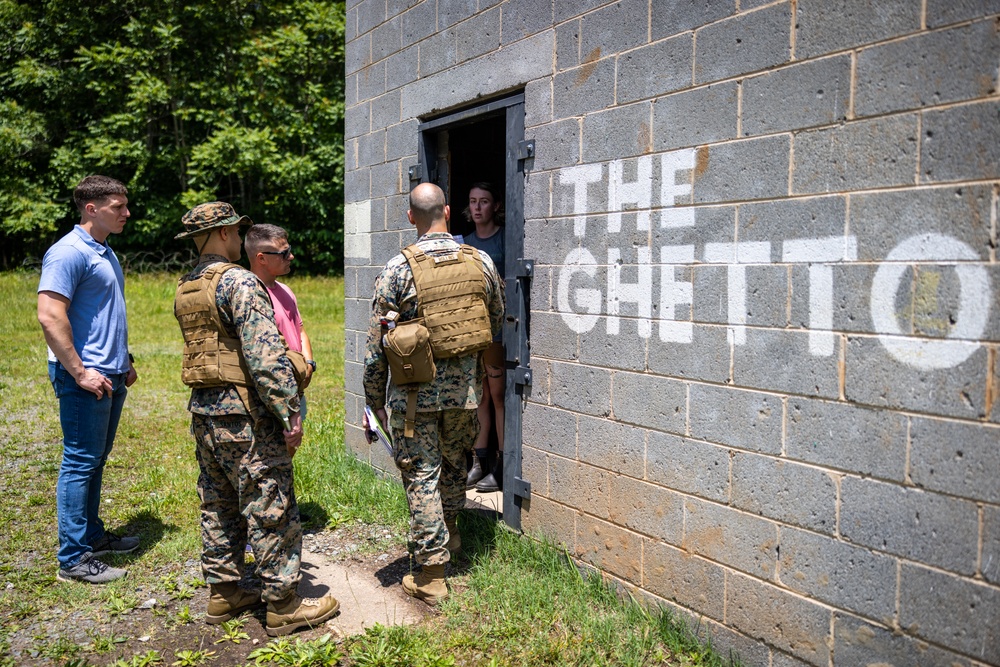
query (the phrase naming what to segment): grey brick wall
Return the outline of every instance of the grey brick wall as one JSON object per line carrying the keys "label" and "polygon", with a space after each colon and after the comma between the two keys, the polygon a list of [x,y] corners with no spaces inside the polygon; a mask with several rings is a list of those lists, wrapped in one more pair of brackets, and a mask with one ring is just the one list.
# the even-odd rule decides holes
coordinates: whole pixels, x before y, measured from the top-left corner
{"label": "grey brick wall", "polygon": [[[522,476],[533,484],[521,518],[525,531],[546,533],[578,558],[638,592],[637,597],[690,618],[718,647],[738,651],[746,664],[776,667],[878,664],[1000,666],[1000,318],[998,236],[1000,213],[1000,2],[992,0],[351,0],[346,14],[346,443],[357,456],[390,473],[393,463],[360,436],[361,378],[370,287],[382,264],[413,238],[406,220],[407,167],[417,162],[417,123],[431,115],[523,90],[527,136],[537,143],[524,191],[525,255],[535,260],[530,363],[534,379],[523,405]],[[597,293],[601,312],[583,316]]]}

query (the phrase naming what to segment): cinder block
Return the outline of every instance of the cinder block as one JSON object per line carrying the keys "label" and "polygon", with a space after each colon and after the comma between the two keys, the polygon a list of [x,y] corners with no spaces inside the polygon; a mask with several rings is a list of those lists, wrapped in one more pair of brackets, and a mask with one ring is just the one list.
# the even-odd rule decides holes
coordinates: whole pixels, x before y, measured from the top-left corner
{"label": "cinder block", "polygon": [[613,410],[616,420],[644,427],[683,435],[685,431],[687,390],[686,383],[657,376],[637,373],[615,372],[612,377]]}
{"label": "cinder block", "polygon": [[553,86],[554,93],[553,118],[558,119],[581,115],[612,106],[614,101],[615,58],[609,57],[596,61],[588,62],[578,67],[560,72],[555,75]]}
{"label": "cinder block", "polygon": [[440,30],[457,23],[473,15],[477,12],[477,0],[438,0],[437,12],[438,16],[438,29]]}
{"label": "cinder block", "polygon": [[364,35],[347,43],[345,47],[345,73],[349,75],[359,71],[371,64],[371,41],[369,35]]}
{"label": "cinder block", "polygon": [[[847,343],[845,392],[848,400],[866,405],[916,411],[934,415],[951,416],[970,419],[979,419],[985,416],[984,397],[987,374],[987,349],[959,341],[927,341],[922,347],[906,346],[905,340],[887,338],[882,342],[876,338],[850,336]],[[965,360],[950,367],[925,369],[916,368],[911,364],[945,364],[968,351],[972,352]],[[887,345],[891,346],[898,358],[888,351]]]}
{"label": "cinder block", "polygon": [[606,519],[608,518],[609,502],[610,474],[604,470],[557,457],[549,456],[549,490],[551,499],[584,512]]}
{"label": "cinder block", "polygon": [[835,398],[839,397],[839,361],[836,354],[825,356],[813,356],[809,350],[809,334],[805,332],[786,330],[747,328],[746,333],[746,344],[734,346],[733,382],[738,386],[777,391],[802,395]]}
{"label": "cinder block", "polygon": [[699,147],[697,154],[697,165],[694,171],[694,198],[696,203],[739,201],[787,196],[788,192],[789,140],[788,136],[773,136],[717,145]]}
{"label": "cinder block", "polygon": [[526,445],[522,449],[522,454],[520,478],[532,484],[533,497],[538,496],[543,497],[548,495],[548,461],[549,457],[545,452]]}
{"label": "cinder block", "polygon": [[996,0],[929,0],[926,4],[926,20],[928,28],[935,28],[957,22],[1000,13],[1000,3]]}
{"label": "cinder block", "polygon": [[884,410],[869,410],[843,403],[814,400],[791,396],[788,400],[785,436],[787,457],[820,465],[837,470],[899,482],[905,480],[907,422],[904,416]]}
{"label": "cinder block", "polygon": [[644,475],[646,430],[604,419],[597,419],[586,417],[580,417],[579,422],[578,452],[580,461],[609,471],[616,475],[625,474],[640,480]]}
{"label": "cinder block", "polygon": [[353,393],[363,394],[363,364],[357,363],[345,362],[344,366],[345,388]]}
{"label": "cinder block", "polygon": [[532,354],[541,357],[566,361],[576,361],[579,357],[579,335],[570,330],[564,319],[563,315],[555,313],[543,313],[533,312],[531,323],[532,328],[531,337],[532,341],[531,350]]}
{"label": "cinder block", "polygon": [[[606,232],[606,218],[602,215],[588,215],[589,212],[608,211],[608,167],[603,164],[576,165],[573,169],[562,169],[554,175],[551,194],[551,216],[587,216],[583,229],[585,237],[587,230],[597,229],[591,225],[604,227],[603,231],[591,232],[590,236],[599,237]],[[582,210],[577,210],[577,189],[585,190],[585,204]],[[575,230],[571,228],[570,233],[576,235]]]}
{"label": "cinder block", "polygon": [[642,540],[638,535],[606,522],[586,515],[578,515],[576,527],[576,545],[575,556],[605,572],[618,576],[630,582],[637,582],[641,580],[642,570]]}
{"label": "cinder block", "polygon": [[626,528],[678,546],[682,542],[684,519],[683,496],[659,486],[620,475],[615,475],[611,477],[610,492],[610,521]]}
{"label": "cinder block", "polygon": [[587,60],[587,55],[592,53],[604,55],[620,53],[647,43],[648,17],[649,5],[647,0],[620,0],[582,16],[581,39],[581,57]]}
{"label": "cinder block", "polygon": [[545,406],[550,404],[549,388],[550,386],[550,362],[533,357],[530,361],[530,366],[532,370],[532,384],[528,385],[526,389],[526,394],[527,402],[532,404]]}
{"label": "cinder block", "polygon": [[877,657],[882,663],[896,667],[925,667],[929,665],[946,665],[950,667],[974,667],[978,664],[922,641],[891,627],[891,623],[880,624],[870,623],[862,619],[835,612],[833,664],[844,665],[865,665],[870,663],[873,657]]}
{"label": "cinder block", "polygon": [[780,535],[781,553],[779,563],[779,578],[782,585],[809,597],[870,618],[888,621],[895,615],[896,579],[896,559],[845,543],[839,540],[800,530],[782,528]]}
{"label": "cinder block", "polygon": [[375,62],[382,60],[399,51],[401,47],[401,21],[397,16],[382,24],[373,30],[372,35],[372,58]]}
{"label": "cinder block", "polygon": [[390,18],[401,14],[414,6],[426,0],[387,0],[387,16]]}
{"label": "cinder block", "polygon": [[703,26],[736,13],[736,3],[732,1],[719,1],[659,0],[651,4],[651,17],[652,39],[656,40],[699,28]]}
{"label": "cinder block", "polygon": [[553,362],[552,367],[551,388],[553,405],[577,412],[606,418],[610,413],[610,371],[574,364]]}
{"label": "cinder block", "polygon": [[560,71],[581,65],[580,42],[581,20],[577,19],[557,26],[555,30],[556,50],[556,70]]}
{"label": "cinder block", "polygon": [[[932,234],[948,236],[966,245],[984,261],[988,261],[991,248],[989,219],[992,202],[992,191],[988,186],[964,185],[959,187],[918,188],[896,192],[857,194],[851,196],[850,231],[857,238],[858,260],[882,262],[904,241],[917,235]],[[940,244],[932,244],[928,249],[928,256],[940,252]]]}
{"label": "cinder block", "polygon": [[522,528],[525,532],[536,536],[540,535],[552,540],[555,545],[572,549],[575,541],[574,513],[571,509],[541,497],[533,495],[530,501],[522,505],[522,512],[521,516]]}
{"label": "cinder block", "polygon": [[910,475],[913,483],[921,488],[1000,505],[1000,477],[996,474],[1000,467],[1000,428],[978,424],[933,420],[913,417],[911,421]]}
{"label": "cinder block", "polygon": [[617,65],[617,99],[620,104],[652,98],[679,90],[692,85],[693,34],[684,34],[668,39],[662,40],[641,48],[619,54]]}
{"label": "cinder block", "polygon": [[345,313],[344,317],[345,325],[349,323],[356,331],[367,332],[371,310],[371,304],[370,299],[363,298],[359,299],[345,299]]}
{"label": "cinder block", "polygon": [[362,136],[358,138],[358,166],[364,167],[368,167],[385,162],[385,129],[377,129],[376,131]]}
{"label": "cinder block", "polygon": [[536,261],[536,265],[546,265],[558,267],[564,265],[567,255],[580,247],[580,239],[574,235],[573,228],[574,222],[572,218],[549,218],[527,222],[525,226],[525,247],[530,257]]}
{"label": "cinder block", "polygon": [[554,453],[569,459],[578,459],[576,440],[577,436],[577,414],[546,407],[533,403],[529,403],[523,412],[522,437],[524,444],[542,451]]}
{"label": "cinder block", "polygon": [[550,215],[552,208],[551,204],[553,185],[553,173],[535,173],[525,185],[524,198],[524,217],[526,222],[538,222],[542,218]]}
{"label": "cinder block", "polygon": [[919,566],[903,563],[900,580],[900,626],[912,629],[913,633],[934,643],[974,657],[988,664],[1000,664],[1000,624],[989,620],[1000,618],[1000,589]]}
{"label": "cinder block", "polygon": [[358,298],[359,296],[357,289],[357,279],[359,268],[357,267],[345,266],[344,271],[344,294],[345,298]]}
{"label": "cinder block", "polygon": [[688,626],[702,642],[711,641],[712,645],[720,655],[730,656],[740,659],[742,665],[771,665],[773,656],[773,667],[804,667],[805,663],[797,661],[793,664],[782,662],[780,657],[785,655],[771,649],[765,644],[704,617],[692,615],[688,618]]}
{"label": "cinder block", "polygon": [[344,188],[345,196],[345,203],[350,203],[362,201],[371,197],[371,169],[365,168],[345,171],[345,178]]}
{"label": "cinder block", "polygon": [[1000,103],[991,101],[950,108],[939,111],[928,111],[923,114],[921,153],[922,182],[937,182],[972,179],[994,179],[1000,177]]}
{"label": "cinder block", "polygon": [[811,665],[828,665],[831,639],[830,635],[831,613],[827,608],[764,582],[737,574],[727,575],[726,612],[727,624],[739,631],[799,658]]}
{"label": "cinder block", "polygon": [[836,529],[836,511],[837,491],[835,479],[826,471],[784,460],[741,452],[735,452],[732,457],[731,488],[731,504],[735,507],[781,522],[833,535]]}
{"label": "cinder block", "polygon": [[[383,130],[400,122],[400,94],[398,89],[387,93],[371,101],[372,124],[375,130]],[[415,126],[412,128],[415,133]]]}
{"label": "cinder block", "polygon": [[658,98],[653,105],[654,148],[658,151],[706,144],[735,138],[737,134],[738,104],[737,83],[729,82],[677,93]]}
{"label": "cinder block", "polygon": [[500,8],[496,8],[477,14],[455,26],[454,30],[457,44],[457,62],[463,62],[495,50],[499,48],[501,35],[500,14]]}
{"label": "cinder block", "polygon": [[[626,304],[623,308],[623,316],[618,319],[618,333],[608,334],[608,318],[601,317],[593,328],[579,335],[579,358],[582,363],[605,368],[638,371],[645,370],[646,347],[647,341],[639,335],[638,323],[635,317],[635,304]],[[570,333],[567,326],[564,333]]]}
{"label": "cinder block", "polygon": [[980,568],[982,576],[986,581],[995,585],[1000,583],[1000,508],[993,506],[984,506],[983,511],[983,543]]}
{"label": "cinder block", "polygon": [[386,159],[390,161],[409,158],[415,161],[418,145],[417,120],[413,119],[389,126],[387,130],[386,141]]}
{"label": "cinder block", "polygon": [[888,0],[875,4],[862,0],[802,0],[797,4],[796,23],[796,58],[805,59],[866,44],[870,44],[920,30],[921,4],[910,0]]}
{"label": "cinder block", "polygon": [[551,298],[552,290],[553,276],[557,273],[556,269],[549,267],[538,268],[537,264],[532,278],[529,297],[532,316],[533,320],[536,313],[542,313],[554,311]]}
{"label": "cinder block", "polygon": [[672,342],[667,343],[659,341],[657,332],[658,325],[654,323],[654,333],[649,345],[647,366],[651,372],[670,377],[719,383],[726,383],[729,379],[730,357],[730,346],[727,340],[726,326],[718,326],[693,324],[691,342],[686,343]]}
{"label": "cinder block", "polygon": [[742,117],[741,129],[744,135],[753,136],[835,123],[845,119],[849,107],[851,87],[851,63],[848,54],[804,63],[799,63],[743,81],[741,113]]}
{"label": "cinder block", "polygon": [[401,16],[401,46],[406,47],[414,44],[432,35],[436,30],[436,2],[429,0],[424,0],[405,12]]}
{"label": "cinder block", "polygon": [[610,4],[616,0],[554,0],[554,19],[556,23],[560,23],[566,20],[580,15],[602,6]]}
{"label": "cinder block", "polygon": [[354,72],[345,76],[345,106],[350,107],[354,106],[359,103],[358,96],[358,73]]}
{"label": "cinder block", "polygon": [[414,226],[410,225],[406,214],[409,207],[408,200],[408,189],[406,194],[402,193],[389,197],[385,198],[386,224],[386,230],[403,232],[403,239],[409,239],[416,240],[416,236]]}
{"label": "cinder block", "polygon": [[371,168],[372,180],[372,197],[387,197],[396,195],[402,192],[402,181],[399,162],[395,161],[379,165],[376,165]]}
{"label": "cinder block", "polygon": [[789,4],[783,3],[739,15],[700,29],[696,32],[695,47],[695,82],[702,83],[724,79],[765,69],[787,62],[790,56],[790,38],[792,21]]}
{"label": "cinder block", "polygon": [[357,5],[358,25],[358,32],[361,34],[368,33],[386,20],[386,5],[385,0],[364,0]]}
{"label": "cinder block", "polygon": [[364,340],[358,345],[358,332],[349,331],[345,333],[345,359],[356,362],[363,361],[364,353]]}
{"label": "cinder block", "polygon": [[788,323],[786,307],[790,296],[787,267],[777,265],[752,265],[745,268],[746,292],[746,323],[751,326],[772,327],[785,327]]}
{"label": "cinder block", "polygon": [[416,80],[418,76],[419,52],[419,47],[415,45],[389,56],[386,63],[386,90],[393,90],[399,88]]}
{"label": "cinder block", "polygon": [[795,157],[792,180],[792,191],[797,194],[863,189],[888,186],[910,185],[915,182],[917,147],[917,127],[915,115],[903,115],[857,121],[827,129],[805,131],[795,135],[794,146]]}
{"label": "cinder block", "polygon": [[988,96],[996,89],[996,63],[1000,57],[1000,38],[991,19],[949,30],[928,33],[862,50],[858,55],[854,109],[858,116],[879,114],[908,109],[913,109]]}
{"label": "cinder block", "polygon": [[370,105],[368,101],[364,103],[350,107],[345,110],[345,139],[351,139],[370,132]]}
{"label": "cinder block", "polygon": [[[689,209],[693,214],[694,222],[693,226],[662,226],[663,222],[653,225],[652,236],[652,247],[658,249],[665,245],[673,246],[684,245],[694,246],[695,262],[706,262],[704,252],[706,243],[732,243],[736,241],[736,205],[722,205],[720,206],[696,206]],[[683,170],[676,175],[678,183],[683,184],[688,182]],[[677,205],[688,204],[688,197],[677,196]],[[695,308],[697,312],[699,298],[696,296]],[[695,170],[688,170],[689,175]],[[695,295],[700,292],[696,288]]]}
{"label": "cinder block", "polygon": [[[831,328],[827,326],[812,326],[812,318],[815,311],[822,313],[832,304],[832,326],[833,332],[856,333],[876,333],[871,318],[871,289],[878,266],[873,264],[848,263],[829,266],[831,286],[830,296],[820,293],[814,295],[810,293],[813,281],[818,277],[813,275],[809,266],[796,264],[791,266],[791,325],[802,329],[824,331]],[[911,306],[911,294],[909,290],[900,289],[896,295],[896,312],[906,312]],[[837,338],[834,334],[819,334],[831,337],[824,340],[821,355],[833,354],[836,350]]]}
{"label": "cinder block", "polygon": [[737,448],[778,455],[781,451],[782,427],[782,399],[772,395],[709,385],[691,384],[689,406],[690,414],[690,435],[699,439]]}
{"label": "cinder block", "polygon": [[502,32],[504,45],[521,39],[549,28],[553,25],[553,5],[549,3],[541,3],[534,0],[507,0],[503,5],[503,19]]}
{"label": "cinder block", "polygon": [[372,233],[371,237],[372,255],[372,263],[376,266],[383,266],[391,259],[400,253],[401,248],[405,245],[402,241],[401,235],[397,232],[385,232],[381,233]]}
{"label": "cinder block", "polygon": [[[525,117],[526,133],[528,137],[537,136],[536,127],[549,122],[552,117],[552,96],[551,79],[539,79],[527,83],[524,90],[525,102]],[[539,165],[537,153],[534,164],[534,169],[543,169]],[[560,166],[576,162],[563,161]]]}
{"label": "cinder block", "polygon": [[657,594],[702,614],[717,619],[724,618],[725,569],[704,559],[698,558],[667,544],[646,540],[644,552],[643,587]]}
{"label": "cinder block", "polygon": [[427,77],[435,73],[453,66],[458,63],[457,42],[454,29],[443,29],[418,44],[419,52],[419,59],[418,72],[421,77]]}
{"label": "cinder block", "polygon": [[582,162],[595,162],[632,157],[648,153],[652,150],[651,106],[647,101],[626,106],[619,106],[603,111],[587,114],[583,120],[583,137]]}
{"label": "cinder block", "polygon": [[840,533],[844,538],[854,543],[961,574],[972,575],[975,571],[978,546],[978,511],[974,503],[916,489],[865,479],[845,477],[841,483]]}
{"label": "cinder block", "polygon": [[776,524],[725,506],[689,498],[685,502],[685,533],[682,548],[691,554],[698,555],[757,577],[770,580],[774,578],[778,540]]}
{"label": "cinder block", "polygon": [[646,478],[653,482],[681,492],[720,502],[727,502],[729,498],[729,468],[730,450],[725,448],[669,434],[651,432],[647,443],[646,464]]}
{"label": "cinder block", "polygon": [[357,26],[357,7],[348,7],[345,12],[345,22],[344,35],[345,43],[353,40],[358,37]]}
{"label": "cinder block", "polygon": [[568,119],[563,121],[536,126],[528,133],[535,139],[535,168],[541,170],[550,169],[577,164],[580,160],[580,123],[578,119]]}
{"label": "cinder block", "polygon": [[358,75],[358,82],[359,88],[358,93],[360,99],[372,99],[384,93],[386,89],[385,84],[386,61],[380,61],[361,70]]}
{"label": "cinder block", "polygon": [[792,239],[814,239],[846,235],[846,198],[840,195],[740,204],[739,209],[739,228],[738,237],[740,241],[768,241],[772,243],[772,257],[776,262],[783,256],[782,243]]}

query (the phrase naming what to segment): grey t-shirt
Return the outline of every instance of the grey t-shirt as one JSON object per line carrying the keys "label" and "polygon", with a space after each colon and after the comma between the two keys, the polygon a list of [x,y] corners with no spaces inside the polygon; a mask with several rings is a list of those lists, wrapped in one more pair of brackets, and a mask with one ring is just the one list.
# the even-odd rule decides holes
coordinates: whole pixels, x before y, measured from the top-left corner
{"label": "grey t-shirt", "polygon": [[[505,278],[504,228],[500,227],[494,234],[486,238],[479,238],[474,232],[464,237],[464,243],[473,247],[482,252],[486,253],[492,260],[501,278]],[[493,338],[496,343],[502,341],[502,333]]]}

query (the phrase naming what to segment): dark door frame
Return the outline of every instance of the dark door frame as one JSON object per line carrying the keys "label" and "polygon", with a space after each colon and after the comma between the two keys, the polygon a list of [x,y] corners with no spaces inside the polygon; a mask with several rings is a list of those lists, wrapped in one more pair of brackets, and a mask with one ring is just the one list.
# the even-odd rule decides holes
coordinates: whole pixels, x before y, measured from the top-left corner
{"label": "dark door frame", "polygon": [[437,182],[439,176],[437,142],[437,133],[442,130],[479,122],[490,117],[503,116],[506,122],[505,209],[505,294],[507,307],[503,335],[506,351],[506,374],[504,436],[505,442],[503,480],[503,519],[512,529],[521,530],[521,504],[530,497],[530,483],[521,477],[523,396],[525,388],[531,385],[529,337],[529,298],[533,261],[524,259],[524,194],[525,160],[534,157],[534,142],[524,140],[524,95],[517,94],[418,123],[418,164],[408,168],[411,188],[421,182]]}

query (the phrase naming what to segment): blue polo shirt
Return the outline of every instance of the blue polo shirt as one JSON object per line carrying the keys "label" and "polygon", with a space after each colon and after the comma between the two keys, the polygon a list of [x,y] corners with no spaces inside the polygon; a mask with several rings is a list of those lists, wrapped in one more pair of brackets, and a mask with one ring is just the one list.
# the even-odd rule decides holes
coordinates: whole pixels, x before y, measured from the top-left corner
{"label": "blue polo shirt", "polygon": [[[128,371],[128,337],[123,273],[116,255],[106,243],[99,243],[78,224],[74,229],[53,245],[44,256],[38,292],[47,291],[56,293],[70,299],[68,317],[72,329],[74,346],[85,367],[96,369],[107,374],[124,373]],[[48,352],[49,361],[57,361],[50,348]]]}

